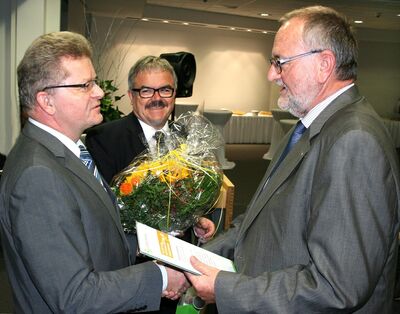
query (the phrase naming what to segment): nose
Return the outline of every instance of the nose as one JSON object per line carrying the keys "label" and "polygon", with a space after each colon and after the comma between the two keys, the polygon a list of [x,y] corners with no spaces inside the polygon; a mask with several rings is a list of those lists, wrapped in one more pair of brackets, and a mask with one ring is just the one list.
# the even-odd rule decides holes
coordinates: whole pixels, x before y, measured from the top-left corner
{"label": "nose", "polygon": [[271,64],[268,70],[267,77],[269,81],[274,81],[280,78],[280,75],[277,70],[273,64]]}
{"label": "nose", "polygon": [[92,91],[92,93],[94,96],[94,97],[99,99],[103,98],[105,94],[104,92],[96,82]]}
{"label": "nose", "polygon": [[157,99],[158,100],[162,98],[159,93],[159,90],[155,90],[154,92],[154,96],[153,94],[152,99]]}

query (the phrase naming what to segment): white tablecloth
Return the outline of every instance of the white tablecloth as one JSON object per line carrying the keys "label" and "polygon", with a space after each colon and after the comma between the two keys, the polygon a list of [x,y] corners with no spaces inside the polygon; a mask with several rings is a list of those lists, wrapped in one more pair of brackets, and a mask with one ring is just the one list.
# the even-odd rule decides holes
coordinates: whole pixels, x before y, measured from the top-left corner
{"label": "white tablecloth", "polygon": [[[224,128],[224,136],[226,143],[237,144],[245,143],[264,144],[271,143],[274,125],[272,116],[239,116],[233,115]],[[394,144],[398,148],[400,148],[400,121],[385,119],[383,120],[393,139]],[[280,137],[276,139],[278,142],[284,133]]]}
{"label": "white tablecloth", "polygon": [[271,142],[271,139],[273,127],[273,118],[270,116],[239,116],[233,115],[224,128],[224,137],[226,143],[232,143],[239,144],[243,143],[266,144]]}

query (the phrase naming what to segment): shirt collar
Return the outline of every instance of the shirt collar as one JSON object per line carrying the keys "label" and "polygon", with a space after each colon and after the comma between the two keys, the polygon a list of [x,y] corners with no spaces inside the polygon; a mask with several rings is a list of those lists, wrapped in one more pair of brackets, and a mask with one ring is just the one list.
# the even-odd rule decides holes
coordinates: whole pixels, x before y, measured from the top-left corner
{"label": "shirt collar", "polygon": [[68,137],[60,132],[44,124],[37,121],[30,117],[29,116],[29,121],[33,124],[46,132],[50,133],[52,135],[62,142],[71,152],[79,158],[80,154],[79,144],[80,145],[84,145],[82,141],[79,139],[76,143]]}
{"label": "shirt collar", "polygon": [[[160,131],[147,124],[139,119],[138,120],[143,130],[147,143],[150,143],[156,131]],[[169,132],[169,128],[168,121],[167,121],[161,130],[165,133]]]}
{"label": "shirt collar", "polygon": [[306,116],[300,119],[306,128],[310,128],[309,127],[312,123],[328,105],[335,99],[354,85],[354,83],[352,83],[340,89],[336,92],[328,97],[318,104],[308,112]]}

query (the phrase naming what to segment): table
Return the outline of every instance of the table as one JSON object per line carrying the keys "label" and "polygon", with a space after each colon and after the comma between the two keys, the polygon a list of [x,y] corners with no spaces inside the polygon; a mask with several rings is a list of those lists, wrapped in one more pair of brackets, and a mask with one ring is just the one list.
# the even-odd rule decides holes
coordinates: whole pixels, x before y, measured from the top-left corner
{"label": "table", "polygon": [[273,127],[273,120],[272,116],[254,116],[232,115],[231,119],[228,122],[225,126],[223,134],[224,134],[225,142],[233,144],[267,144],[271,142],[271,139]]}
{"label": "table", "polygon": [[[205,117],[223,134],[224,127],[231,118],[232,112],[228,110],[205,110],[203,113],[204,117]],[[218,160],[221,165],[222,169],[231,169],[235,167],[235,163],[227,160],[225,157],[225,145],[224,145],[217,149],[215,153]]]}
{"label": "table", "polygon": [[283,130],[283,127],[279,120],[286,119],[293,119],[295,118],[290,112],[276,108],[271,110],[274,122],[273,123],[273,127],[270,147],[267,153],[263,155],[263,159],[270,160],[271,160],[281,139],[282,139],[286,132],[286,131]]}

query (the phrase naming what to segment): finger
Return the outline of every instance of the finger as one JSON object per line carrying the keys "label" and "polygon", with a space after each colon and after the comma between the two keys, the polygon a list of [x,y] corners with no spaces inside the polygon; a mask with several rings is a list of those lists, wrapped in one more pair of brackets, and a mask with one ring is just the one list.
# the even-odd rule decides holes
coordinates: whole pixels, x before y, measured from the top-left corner
{"label": "finger", "polygon": [[188,279],[193,286],[194,281],[195,283],[196,281],[199,276],[188,272],[185,272],[185,275]]}
{"label": "finger", "polygon": [[204,235],[206,232],[207,231],[199,226],[195,226],[193,229],[194,233],[197,237],[201,237],[204,236]]}
{"label": "finger", "polygon": [[179,293],[178,292],[170,291],[165,290],[163,293],[163,297],[170,299],[173,299],[177,297],[178,294],[179,296]]}
{"label": "finger", "polygon": [[199,271],[203,274],[205,274],[207,271],[208,266],[207,265],[203,263],[194,256],[191,256],[190,259],[190,261],[192,265],[195,269]]}
{"label": "finger", "polygon": [[210,231],[204,234],[203,237],[204,238],[208,239],[212,237],[214,233],[214,230],[210,230]]}
{"label": "finger", "polygon": [[162,293],[162,297],[166,297],[166,298],[170,297],[171,292],[166,290],[165,289]]}

